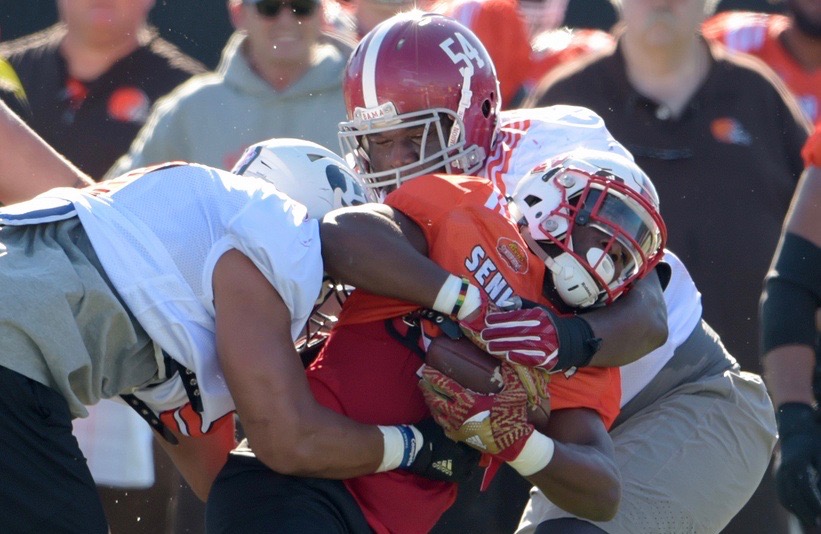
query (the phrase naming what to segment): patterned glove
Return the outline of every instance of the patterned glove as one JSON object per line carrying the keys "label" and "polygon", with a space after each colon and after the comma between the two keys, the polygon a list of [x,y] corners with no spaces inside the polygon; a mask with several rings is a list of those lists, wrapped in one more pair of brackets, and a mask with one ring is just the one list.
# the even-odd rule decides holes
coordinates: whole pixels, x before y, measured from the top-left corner
{"label": "patterned glove", "polygon": [[424,440],[423,444],[413,462],[407,469],[409,471],[429,479],[450,482],[461,482],[470,479],[478,466],[481,455],[478,451],[462,443],[453,440],[446,436],[443,430],[431,417],[413,425],[422,433]]}
{"label": "patterned glove", "polygon": [[435,420],[452,439],[464,442],[480,451],[494,455],[505,461],[514,460],[519,454],[528,438],[534,431],[534,426],[527,421],[528,394],[513,367],[509,365],[502,365],[503,388],[499,393],[492,395],[483,395],[468,390],[446,375],[430,367],[425,367],[420,385],[426,402]]}
{"label": "patterned glove", "polygon": [[488,313],[484,319],[487,326],[480,331],[480,338],[485,343],[486,351],[514,363],[531,367],[539,367],[547,371],[553,370],[557,363],[560,344],[555,315],[547,309],[539,306],[527,309]]}
{"label": "patterned glove", "polygon": [[544,401],[550,398],[548,386],[550,379],[550,375],[545,369],[538,367],[530,367],[514,364],[508,364],[515,372],[527,395],[527,403],[529,410],[538,407],[542,409],[545,405]]}
{"label": "patterned glove", "polygon": [[821,424],[814,409],[809,405],[801,403],[785,403],[778,409],[778,417],[781,453],[781,461],[776,472],[777,493],[781,504],[797,517],[805,526],[813,526],[821,524],[821,481],[819,477],[821,470]]}

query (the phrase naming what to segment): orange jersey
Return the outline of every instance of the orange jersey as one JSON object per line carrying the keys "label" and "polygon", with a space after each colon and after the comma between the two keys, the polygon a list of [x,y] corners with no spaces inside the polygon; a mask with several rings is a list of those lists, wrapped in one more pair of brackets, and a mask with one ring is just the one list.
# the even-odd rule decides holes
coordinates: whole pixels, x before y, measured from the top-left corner
{"label": "orange jersey", "polygon": [[819,107],[821,103],[821,69],[807,70],[800,65],[783,45],[780,36],[790,23],[790,19],[783,15],[747,12],[723,12],[705,21],[702,27],[702,32],[706,38],[723,43],[730,50],[746,53],[756,56],[772,68],[796,97],[806,116],[813,122],[818,123],[821,118]]}
{"label": "orange jersey", "polygon": [[[529,251],[516,226],[506,215],[506,203],[500,194],[485,180],[473,177],[446,175],[432,175],[408,181],[388,197],[386,202],[415,221],[425,234],[429,247],[429,257],[438,264],[454,274],[467,277],[476,285],[481,287],[494,302],[503,302],[514,294],[526,299],[550,306],[541,294],[545,271],[544,263]],[[568,379],[562,374],[554,374],[550,382],[551,404],[553,409],[586,407],[597,411],[608,428],[618,414],[620,398],[620,374],[617,368],[584,368]]]}
{"label": "orange jersey", "polygon": [[[387,197],[386,203],[412,219],[424,233],[429,249],[429,257],[445,269],[459,276],[466,276],[496,302],[503,302],[514,294],[526,299],[548,305],[541,293],[545,270],[543,262],[529,252],[516,227],[508,218],[505,198],[487,181],[476,177],[445,175],[428,175],[408,181]],[[596,410],[609,428],[618,413],[620,397],[619,373],[617,369],[583,368],[569,380],[560,374],[554,375],[550,385],[552,409],[584,407]],[[348,299],[339,318],[339,324],[354,324],[401,316],[417,308],[413,305],[356,290]]]}
{"label": "orange jersey", "polygon": [[[426,237],[431,258],[446,269],[458,275],[467,276],[497,302],[516,294],[526,299],[540,301],[545,268],[543,263],[530,253],[508,215],[504,198],[488,181],[473,176],[429,175],[410,180],[388,196],[385,202],[414,220]],[[430,415],[418,388],[419,372],[423,363],[420,348],[401,343],[388,332],[385,320],[402,328],[399,318],[419,307],[356,290],[346,301],[337,323],[320,355],[307,371],[309,382],[318,402],[363,423],[376,424],[414,423]],[[428,480],[400,470],[348,479],[345,484],[376,532],[427,532],[455,499],[455,485]],[[581,407],[595,410],[609,428],[618,412],[620,399],[620,374],[618,369],[584,368],[568,379],[559,373],[550,382],[551,403],[554,410]]]}

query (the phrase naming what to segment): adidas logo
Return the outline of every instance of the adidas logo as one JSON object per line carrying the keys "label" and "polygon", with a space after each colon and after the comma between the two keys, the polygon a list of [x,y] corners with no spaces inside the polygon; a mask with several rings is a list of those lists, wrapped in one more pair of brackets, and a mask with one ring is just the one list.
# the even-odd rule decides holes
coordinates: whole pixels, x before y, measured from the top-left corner
{"label": "adidas logo", "polygon": [[453,476],[452,465],[452,460],[440,460],[432,464],[432,467],[437,470],[444,473],[449,476]]}

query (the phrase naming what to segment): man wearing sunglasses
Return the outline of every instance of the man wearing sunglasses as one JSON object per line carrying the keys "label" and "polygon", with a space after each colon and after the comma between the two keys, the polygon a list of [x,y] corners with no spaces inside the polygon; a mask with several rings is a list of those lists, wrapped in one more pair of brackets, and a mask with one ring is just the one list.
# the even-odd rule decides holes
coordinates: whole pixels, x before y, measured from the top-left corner
{"label": "man wearing sunglasses", "polygon": [[227,0],[228,11],[235,31],[224,48],[221,61],[215,72],[194,79],[181,87],[153,109],[149,121],[128,152],[107,174],[112,177],[129,170],[162,161],[178,160],[193,161],[228,170],[247,146],[271,137],[302,138],[330,147],[338,146],[334,133],[345,114],[341,90],[341,74],[353,45],[324,31],[321,0]]}

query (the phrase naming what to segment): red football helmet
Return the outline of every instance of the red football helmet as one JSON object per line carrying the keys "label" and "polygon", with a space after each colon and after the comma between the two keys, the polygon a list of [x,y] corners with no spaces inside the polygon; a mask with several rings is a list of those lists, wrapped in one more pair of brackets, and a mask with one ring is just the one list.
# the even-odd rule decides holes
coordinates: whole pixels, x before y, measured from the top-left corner
{"label": "red football helmet", "polygon": [[[472,31],[445,15],[416,11],[411,11],[394,16],[378,25],[361,40],[348,62],[343,82],[348,121],[340,123],[340,141],[343,153],[352,155],[365,182],[370,188],[396,187],[404,180],[444,169],[464,174],[474,173],[483,167],[498,128],[499,88],[495,68],[485,48]],[[424,126],[423,148],[431,135],[438,136],[441,149],[430,154],[421,149],[419,161],[398,168],[373,172],[369,163],[366,136],[370,134]]]}

